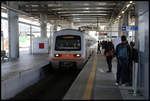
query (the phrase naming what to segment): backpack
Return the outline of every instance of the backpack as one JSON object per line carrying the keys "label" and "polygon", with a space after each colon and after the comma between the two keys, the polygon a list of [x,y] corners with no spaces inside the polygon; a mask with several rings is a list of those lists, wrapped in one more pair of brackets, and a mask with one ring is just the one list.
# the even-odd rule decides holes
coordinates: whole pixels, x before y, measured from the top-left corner
{"label": "backpack", "polygon": [[120,45],[118,48],[118,58],[124,58],[122,59],[127,58],[128,58],[127,48],[127,44],[125,45]]}

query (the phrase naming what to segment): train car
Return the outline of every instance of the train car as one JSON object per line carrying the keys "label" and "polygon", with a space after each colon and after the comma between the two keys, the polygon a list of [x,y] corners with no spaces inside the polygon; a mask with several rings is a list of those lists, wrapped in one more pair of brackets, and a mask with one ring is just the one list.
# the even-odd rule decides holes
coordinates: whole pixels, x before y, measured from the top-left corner
{"label": "train car", "polygon": [[90,39],[86,39],[88,38],[90,38],[85,35],[85,33],[74,29],[66,29],[62,30],[54,32],[53,36],[51,40],[50,58],[50,63],[53,68],[56,68],[75,67],[79,69],[82,69],[83,65],[92,54],[92,51],[89,46],[92,44],[92,40]]}

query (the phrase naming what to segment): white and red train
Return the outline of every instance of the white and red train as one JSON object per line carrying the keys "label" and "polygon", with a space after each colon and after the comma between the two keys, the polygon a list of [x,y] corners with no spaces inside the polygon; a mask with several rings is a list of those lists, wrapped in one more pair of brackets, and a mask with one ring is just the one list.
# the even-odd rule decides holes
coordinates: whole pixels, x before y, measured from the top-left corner
{"label": "white and red train", "polygon": [[75,65],[76,68],[81,69],[83,68],[83,64],[87,61],[92,54],[93,50],[96,50],[93,48],[89,48],[97,41],[94,38],[90,37],[83,32],[73,29],[63,29],[65,30],[56,31],[53,35],[50,44],[51,47],[50,52],[50,63],[53,68],[65,67],[69,66],[70,67],[75,67],[71,65]]}

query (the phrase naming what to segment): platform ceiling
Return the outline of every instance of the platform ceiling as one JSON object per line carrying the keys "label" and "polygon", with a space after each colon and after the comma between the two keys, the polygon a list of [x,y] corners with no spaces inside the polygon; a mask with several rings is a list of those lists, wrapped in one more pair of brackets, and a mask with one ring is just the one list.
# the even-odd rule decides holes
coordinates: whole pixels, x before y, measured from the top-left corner
{"label": "platform ceiling", "polygon": [[[128,1],[94,1],[90,0],[92,1],[16,1],[19,5],[19,10],[30,14],[39,18],[40,18],[40,14],[46,14],[48,18],[48,20],[65,20],[70,21],[74,23],[80,23],[78,24],[85,23],[107,23],[116,18],[120,12],[121,10],[127,2]],[[3,2],[6,3],[7,5],[7,2]]]}

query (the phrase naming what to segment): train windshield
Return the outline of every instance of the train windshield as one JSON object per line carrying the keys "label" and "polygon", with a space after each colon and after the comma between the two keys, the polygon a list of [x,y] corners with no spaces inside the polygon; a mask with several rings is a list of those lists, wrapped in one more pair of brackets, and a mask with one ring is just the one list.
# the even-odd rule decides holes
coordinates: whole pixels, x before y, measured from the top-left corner
{"label": "train windshield", "polygon": [[68,51],[66,50],[71,51],[77,51],[81,50],[81,37],[76,35],[65,35],[61,36],[57,36],[56,39],[55,50],[60,51]]}

